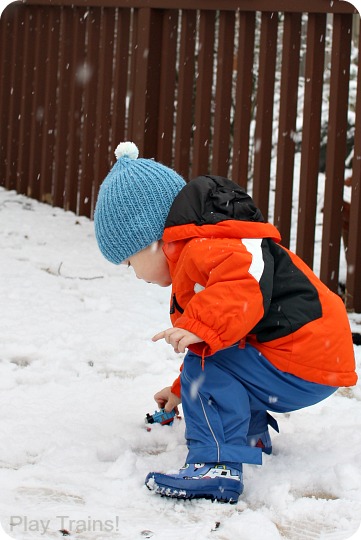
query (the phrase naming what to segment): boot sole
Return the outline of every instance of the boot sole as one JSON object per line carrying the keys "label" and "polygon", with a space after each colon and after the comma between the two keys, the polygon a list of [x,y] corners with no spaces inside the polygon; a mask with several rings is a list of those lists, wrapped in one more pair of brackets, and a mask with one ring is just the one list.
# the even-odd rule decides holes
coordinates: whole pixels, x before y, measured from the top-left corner
{"label": "boot sole", "polygon": [[189,479],[175,479],[174,485],[172,485],[172,478],[166,475],[155,473],[149,473],[145,481],[145,484],[149,490],[154,491],[161,496],[166,497],[186,500],[199,499],[205,499],[232,504],[236,504],[240,495],[243,490],[243,485],[240,481],[220,478],[216,479],[195,480]]}

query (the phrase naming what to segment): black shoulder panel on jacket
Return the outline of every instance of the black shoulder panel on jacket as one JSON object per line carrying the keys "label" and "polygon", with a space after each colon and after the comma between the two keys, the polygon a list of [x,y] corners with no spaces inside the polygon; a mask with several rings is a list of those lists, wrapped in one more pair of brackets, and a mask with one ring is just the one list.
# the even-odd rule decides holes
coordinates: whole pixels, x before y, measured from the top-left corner
{"label": "black shoulder panel on jacket", "polygon": [[228,179],[218,176],[204,175],[206,176],[200,176],[190,181],[180,192],[175,199],[169,213],[164,227],[168,227],[193,223],[197,225],[214,224],[227,220],[235,220],[259,222],[265,222],[260,211],[255,205],[252,199],[243,188]]}
{"label": "black shoulder panel on jacket", "polygon": [[[269,251],[273,259],[273,280],[270,304],[268,299],[270,285],[269,281],[263,284],[261,279],[260,285],[264,298],[265,307],[269,306],[264,316],[250,333],[256,335],[259,342],[265,342],[286,336],[296,331],[306,324],[322,316],[322,309],[317,290],[304,273],[295,265],[287,252],[279,245],[269,239],[264,239],[263,244],[267,242]],[[265,264],[265,276],[270,270],[272,274],[272,267],[267,268],[267,258]],[[264,254],[268,251],[263,246]]]}

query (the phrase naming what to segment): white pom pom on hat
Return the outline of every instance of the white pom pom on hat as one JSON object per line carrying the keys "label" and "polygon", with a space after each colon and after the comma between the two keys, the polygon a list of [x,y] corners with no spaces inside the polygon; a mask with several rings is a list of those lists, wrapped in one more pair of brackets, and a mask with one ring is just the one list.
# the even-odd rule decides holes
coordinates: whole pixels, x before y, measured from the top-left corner
{"label": "white pom pom on hat", "polygon": [[138,147],[132,142],[129,141],[125,142],[121,142],[117,147],[114,152],[117,159],[119,159],[123,157],[127,157],[127,158],[136,160],[139,156],[139,152]]}

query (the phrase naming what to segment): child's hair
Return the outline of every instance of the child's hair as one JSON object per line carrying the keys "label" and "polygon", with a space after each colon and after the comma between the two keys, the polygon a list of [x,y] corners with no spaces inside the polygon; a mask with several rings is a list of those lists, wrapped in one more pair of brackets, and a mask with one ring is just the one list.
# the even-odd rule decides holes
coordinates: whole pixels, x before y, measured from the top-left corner
{"label": "child's hair", "polygon": [[138,252],[162,238],[165,222],[174,199],[179,192],[187,183],[173,170],[152,159],[138,159],[138,149],[134,143],[125,142],[119,144],[115,152],[117,160],[100,187],[94,215],[95,231],[97,242],[104,257],[114,264],[119,264]]}

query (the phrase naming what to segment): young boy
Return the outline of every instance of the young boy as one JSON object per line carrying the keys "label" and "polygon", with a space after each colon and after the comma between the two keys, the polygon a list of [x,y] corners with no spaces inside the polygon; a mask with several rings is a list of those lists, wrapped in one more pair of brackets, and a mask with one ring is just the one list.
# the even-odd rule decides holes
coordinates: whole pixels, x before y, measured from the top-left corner
{"label": "young boy", "polygon": [[268,425],[279,431],[277,423],[267,411],[288,412],[315,404],[334,393],[338,387],[355,385],[357,379],[351,334],[346,311],[339,297],[331,292],[297,256],[280,245],[280,235],[274,226],[264,221],[260,211],[242,188],[227,179],[208,175],[199,177],[187,183],[172,170],[151,159],[137,159],[138,151],[133,143],[121,143],[116,152],[118,159],[100,188],[95,214],[95,231],[98,244],[104,256],[113,263],[132,265],[138,278],[164,286],[172,285],[170,308],[172,326],[154,336],[153,341],[163,339],[181,354],[187,349],[180,377],[174,383],[155,394],[157,404],[168,412],[182,402],[188,449],[186,464],[177,474],[149,473],[145,482],[147,487],[164,496],[186,499],[199,498],[235,502],[243,491],[242,463],[262,464],[262,452],[271,453],[272,448]]}

